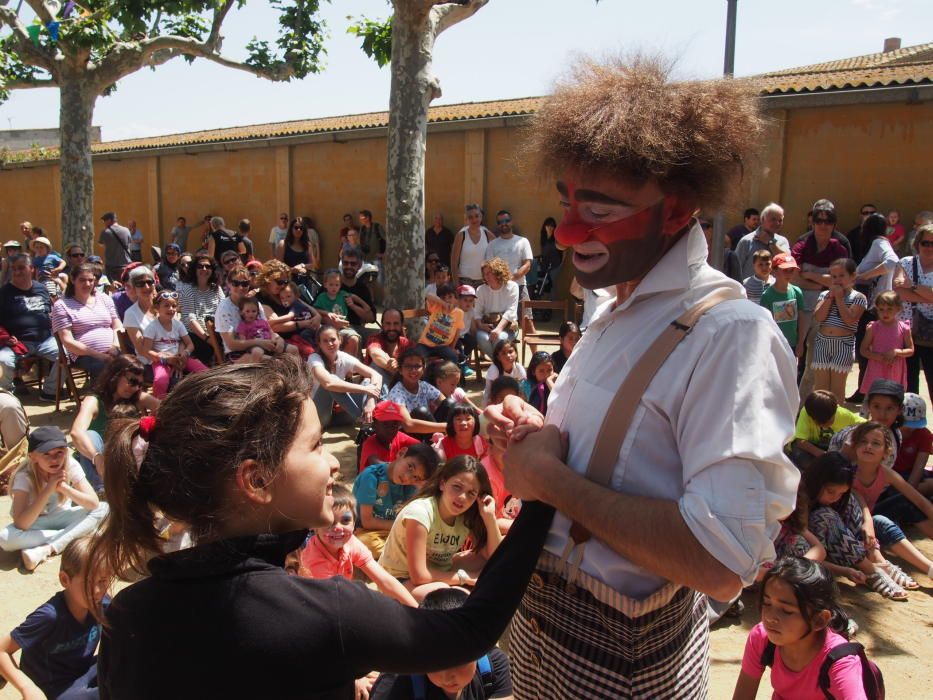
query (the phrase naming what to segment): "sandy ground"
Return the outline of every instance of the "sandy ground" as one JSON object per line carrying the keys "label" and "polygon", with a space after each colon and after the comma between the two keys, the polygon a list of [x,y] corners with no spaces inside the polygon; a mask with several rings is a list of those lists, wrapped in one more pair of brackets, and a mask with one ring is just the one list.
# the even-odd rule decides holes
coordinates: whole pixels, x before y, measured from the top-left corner
{"label": "sandy ground", "polygon": [[[901,603],[886,601],[878,595],[844,581],[840,582],[843,603],[860,628],[856,640],[865,645],[869,654],[880,666],[884,674],[888,699],[915,698],[927,696],[922,689],[933,684],[933,667],[928,663],[933,647],[933,581],[912,571],[921,584],[921,590],[911,593],[909,601]],[[9,631],[29,613],[58,590],[58,560],[47,562],[30,574],[21,570],[19,555],[0,553],[0,630]],[[711,638],[711,681],[709,698],[730,698],[738,674],[747,632],[757,621],[757,594],[746,592],[743,599],[747,608],[741,618],[722,621],[713,627]],[[330,433],[325,441],[329,450],[340,459],[342,481],[352,480],[355,473],[355,448],[352,439],[356,431],[346,430]],[[33,425],[55,424],[67,431],[75,413],[67,409],[56,415],[52,407],[32,397],[25,401]],[[914,532],[908,534],[928,557],[933,558],[933,543]],[[9,522],[9,497],[1,497],[0,502],[0,527]],[[770,685],[764,677],[758,695],[759,700],[770,697]],[[17,693],[8,686],[0,691],[0,700],[18,697]],[[482,389],[477,382],[467,387],[474,391]],[[854,377],[850,377],[849,390],[854,390]]]}

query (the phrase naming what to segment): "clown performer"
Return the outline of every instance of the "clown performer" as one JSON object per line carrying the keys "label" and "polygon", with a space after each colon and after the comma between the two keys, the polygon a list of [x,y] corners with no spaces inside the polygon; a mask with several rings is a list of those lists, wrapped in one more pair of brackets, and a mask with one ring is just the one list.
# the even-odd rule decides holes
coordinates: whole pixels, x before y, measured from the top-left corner
{"label": "clown performer", "polygon": [[[495,440],[508,443],[505,476],[509,494],[554,505],[557,512],[536,570],[513,622],[510,645],[515,698],[706,698],[709,671],[707,599],[728,603],[773,555],[778,523],[794,506],[799,474],[781,450],[793,433],[797,400],[795,360],[767,311],[745,299],[741,286],[707,265],[707,245],[694,214],[723,205],[737,181],[762,128],[754,97],[740,81],[672,82],[663,60],[641,57],[624,64],[582,61],[537,114],[527,136],[529,157],[554,176],[564,214],[555,236],[572,250],[577,281],[586,289],[615,288],[614,298],[602,302],[551,393],[546,420],[531,407],[511,398],[487,410]],[[742,348],[743,362],[734,362],[736,348]]]}

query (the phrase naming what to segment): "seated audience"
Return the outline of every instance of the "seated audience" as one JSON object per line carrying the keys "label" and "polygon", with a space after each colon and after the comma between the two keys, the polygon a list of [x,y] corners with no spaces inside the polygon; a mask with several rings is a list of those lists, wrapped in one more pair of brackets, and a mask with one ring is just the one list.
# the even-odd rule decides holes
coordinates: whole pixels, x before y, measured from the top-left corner
{"label": "seated audience", "polygon": [[565,321],[560,326],[558,332],[560,345],[559,349],[551,354],[551,359],[554,365],[555,372],[560,373],[582,336],[581,330],[575,322],[569,321]]}
{"label": "seated audience", "polygon": [[515,341],[506,337],[497,342],[492,355],[493,365],[487,370],[485,387],[483,396],[485,405],[489,405],[492,385],[499,376],[509,376],[515,379],[520,384],[528,378],[524,367],[518,363],[518,356]]}
{"label": "seated audience", "polygon": [[[372,412],[376,401],[382,396],[382,378],[376,371],[365,365],[355,357],[339,349],[339,338],[337,329],[329,325],[321,325],[315,343],[317,351],[309,356],[307,363],[310,368],[312,377],[312,397],[323,428],[329,427],[334,418],[334,407],[335,401],[353,421],[360,419],[365,423],[372,422]],[[363,376],[363,382],[359,384],[348,381],[348,377],[353,371]]]}
{"label": "seated audience", "polygon": [[382,328],[380,332],[370,335],[367,341],[366,350],[366,362],[372,366],[383,376],[385,386],[389,387],[397,380],[399,373],[399,355],[413,345],[409,339],[404,335],[403,314],[400,309],[390,307],[384,310],[381,318]]}
{"label": "seated audience", "polygon": [[211,340],[209,324],[215,321],[218,309],[225,296],[219,285],[216,263],[212,257],[204,252],[195,254],[186,274],[179,282],[178,289],[180,298],[181,320],[187,329],[195,348],[193,355],[203,363],[208,364],[214,362],[214,352]]}
{"label": "seated audience", "polygon": [[430,419],[444,398],[438,389],[422,379],[425,368],[425,361],[417,348],[410,348],[399,355],[400,380],[389,390],[388,399],[405,407],[417,418]]}
{"label": "seated audience", "polygon": [[143,334],[145,353],[152,364],[153,374],[153,393],[159,399],[163,399],[167,394],[173,377],[179,377],[184,372],[202,372],[209,369],[192,355],[193,344],[182,323],[176,318],[178,301],[178,292],[164,291],[159,293],[155,301],[158,317],[148,325]]}
{"label": "seated audience", "polygon": [[835,395],[826,390],[816,390],[807,397],[798,415],[794,437],[787,449],[788,455],[799,468],[804,469],[814,459],[825,453],[829,448],[830,441],[834,434],[846,427],[864,422],[864,418],[843,407],[839,406]]}
{"label": "seated audience", "polygon": [[445,284],[438,287],[438,295],[428,294],[426,304],[429,316],[417,346],[424,358],[439,358],[457,363],[462,361],[455,347],[461,331],[465,326],[463,310],[458,306],[456,291],[452,285]]}
{"label": "seated audience", "polygon": [[482,263],[482,272],[485,283],[476,289],[476,300],[473,324],[473,331],[478,346],[483,353],[492,359],[494,346],[502,339],[514,340],[519,292],[518,285],[511,279],[512,275],[507,263],[499,258],[493,258]]}

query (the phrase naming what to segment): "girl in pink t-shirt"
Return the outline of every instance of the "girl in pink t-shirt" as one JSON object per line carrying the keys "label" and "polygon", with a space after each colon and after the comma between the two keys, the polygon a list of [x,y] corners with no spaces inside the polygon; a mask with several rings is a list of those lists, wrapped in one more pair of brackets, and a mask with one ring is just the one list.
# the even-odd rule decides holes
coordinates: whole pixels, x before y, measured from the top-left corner
{"label": "girl in pink t-shirt", "polygon": [[[766,665],[771,667],[772,700],[822,700],[827,697],[820,685],[820,673],[832,649],[846,642],[848,619],[837,600],[837,589],[832,576],[822,564],[807,559],[790,557],[779,560],[765,576],[761,590],[760,605],[761,621],[749,633],[733,700],[754,700]],[[827,692],[837,700],[865,700],[870,697],[863,680],[863,662],[860,656],[853,654],[844,656],[829,665]]]}

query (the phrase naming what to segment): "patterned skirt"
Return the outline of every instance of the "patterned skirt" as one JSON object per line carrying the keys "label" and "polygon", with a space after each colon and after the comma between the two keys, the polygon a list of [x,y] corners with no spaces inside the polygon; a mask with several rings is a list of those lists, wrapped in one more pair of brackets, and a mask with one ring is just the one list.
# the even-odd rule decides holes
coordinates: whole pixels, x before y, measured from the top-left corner
{"label": "patterned skirt", "polygon": [[826,336],[818,332],[813,347],[814,354],[811,366],[815,369],[824,369],[837,372],[847,373],[851,370],[855,355],[855,336],[836,337]]}
{"label": "patterned skirt", "polygon": [[509,644],[515,699],[520,700],[540,700],[650,698],[654,700],[707,698],[709,647],[706,597],[694,591],[671,583],[642,601],[632,600],[579,570],[572,585],[554,571],[560,566],[558,558],[544,552],[512,624]]}

